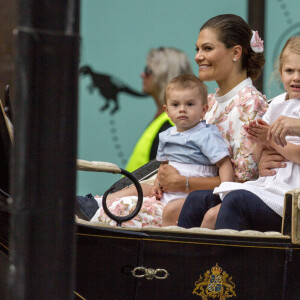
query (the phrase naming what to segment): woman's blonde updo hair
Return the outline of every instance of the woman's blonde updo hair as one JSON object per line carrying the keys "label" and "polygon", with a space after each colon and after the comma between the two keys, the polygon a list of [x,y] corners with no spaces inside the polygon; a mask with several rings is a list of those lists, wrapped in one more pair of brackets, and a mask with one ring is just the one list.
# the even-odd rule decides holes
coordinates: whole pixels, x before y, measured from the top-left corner
{"label": "woman's blonde updo hair", "polygon": [[175,48],[167,47],[161,47],[157,49],[151,49],[148,54],[147,59],[147,66],[151,69],[155,86],[157,90],[158,97],[160,106],[163,106],[164,102],[165,93],[165,89],[169,81],[175,77],[182,74],[193,74],[191,65],[189,60],[186,54],[179,50]]}
{"label": "woman's blonde updo hair", "polygon": [[214,17],[210,19],[201,27],[200,31],[206,28],[211,29],[215,31],[217,35],[219,40],[228,48],[232,48],[233,46],[240,45],[242,48],[242,69],[247,71],[247,76],[251,78],[252,80],[256,80],[260,75],[265,62],[264,52],[260,53],[255,53],[251,48],[250,43],[252,36],[252,31],[249,25],[240,17],[236,15],[232,14],[222,14]]}

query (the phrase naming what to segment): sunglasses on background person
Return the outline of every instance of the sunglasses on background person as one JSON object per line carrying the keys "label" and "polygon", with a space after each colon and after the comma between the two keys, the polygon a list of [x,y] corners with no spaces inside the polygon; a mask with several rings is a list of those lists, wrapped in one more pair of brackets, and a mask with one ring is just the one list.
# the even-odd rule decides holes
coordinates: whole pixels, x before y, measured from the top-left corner
{"label": "sunglasses on background person", "polygon": [[147,75],[147,77],[151,75],[153,72],[153,71],[147,66],[144,67],[144,73],[146,77]]}

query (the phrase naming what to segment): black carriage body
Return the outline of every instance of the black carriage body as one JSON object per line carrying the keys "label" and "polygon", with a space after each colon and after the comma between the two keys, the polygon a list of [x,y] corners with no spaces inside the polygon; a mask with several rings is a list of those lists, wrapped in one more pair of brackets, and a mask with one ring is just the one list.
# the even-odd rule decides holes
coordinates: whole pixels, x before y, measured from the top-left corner
{"label": "black carriage body", "polygon": [[[237,299],[300,299],[299,278],[299,273],[298,269],[300,256],[300,247],[294,247],[289,237],[280,236],[274,237],[208,234],[184,233],[162,230],[137,231],[86,226],[78,224],[77,233],[77,276],[76,293],[85,299],[203,299],[224,299],[228,298]],[[164,279],[149,279],[145,277],[135,278],[131,271],[136,267],[166,270],[170,275]],[[219,277],[223,283],[223,298],[221,294],[214,293],[207,297],[209,283],[205,284],[205,273],[212,275],[215,267],[219,270]],[[226,284],[222,274],[227,274],[231,282]],[[224,296],[226,290],[228,294]]]}
{"label": "black carriage body", "polygon": [[[111,228],[91,225],[87,222],[79,220],[76,229],[76,285],[74,293],[76,299],[96,300],[171,299],[215,299],[270,300],[280,299],[295,300],[300,299],[299,279],[300,251],[300,246],[293,243],[291,237],[278,234],[271,236],[261,233],[257,235],[243,235],[243,232],[234,234],[220,232],[200,233],[187,230],[153,228],[137,230],[121,228]],[[5,212],[0,212],[0,293],[1,299],[5,299],[6,273],[9,265],[8,261],[9,247],[8,236],[9,214]],[[218,276],[221,281],[222,295],[216,293],[208,295],[214,269],[219,271]],[[165,273],[159,273],[150,280],[143,271],[134,273],[142,278],[133,277],[132,271],[138,267],[156,270],[160,269],[168,272],[168,277],[164,278]],[[210,275],[209,282],[205,280],[206,274]],[[225,279],[224,274],[228,275]]]}

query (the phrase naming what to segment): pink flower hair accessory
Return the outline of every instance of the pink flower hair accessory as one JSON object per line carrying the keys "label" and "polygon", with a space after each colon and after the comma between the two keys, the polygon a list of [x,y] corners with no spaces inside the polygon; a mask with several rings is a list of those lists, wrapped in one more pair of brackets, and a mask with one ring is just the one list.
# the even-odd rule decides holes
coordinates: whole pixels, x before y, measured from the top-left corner
{"label": "pink flower hair accessory", "polygon": [[250,43],[251,49],[256,53],[262,53],[264,50],[264,42],[259,36],[258,31],[253,31],[252,29],[252,37]]}

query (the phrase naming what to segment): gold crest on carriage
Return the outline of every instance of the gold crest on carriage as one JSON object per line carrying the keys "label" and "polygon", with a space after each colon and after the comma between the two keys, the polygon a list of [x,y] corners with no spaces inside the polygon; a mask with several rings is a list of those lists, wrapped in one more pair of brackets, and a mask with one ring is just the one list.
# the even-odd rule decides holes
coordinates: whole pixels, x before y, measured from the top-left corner
{"label": "gold crest on carriage", "polygon": [[214,299],[218,297],[218,299],[223,300],[228,299],[226,298],[236,297],[235,289],[235,285],[232,281],[232,275],[230,278],[228,273],[221,268],[217,262],[216,266],[212,267],[211,270],[207,270],[202,278],[200,274],[199,280],[195,282],[195,287],[192,293],[201,296],[202,300],[206,300],[210,298]]}

